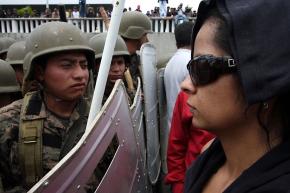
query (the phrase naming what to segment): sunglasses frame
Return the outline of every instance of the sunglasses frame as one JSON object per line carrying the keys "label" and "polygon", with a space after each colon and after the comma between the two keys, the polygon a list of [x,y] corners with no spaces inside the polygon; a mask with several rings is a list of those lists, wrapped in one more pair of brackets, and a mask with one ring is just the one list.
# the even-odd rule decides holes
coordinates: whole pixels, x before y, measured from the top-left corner
{"label": "sunglasses frame", "polygon": [[211,55],[201,55],[193,58],[188,62],[187,67],[188,70],[193,84],[196,85],[205,85],[213,82],[219,78],[222,74],[231,73],[236,71],[236,66],[235,62],[233,58],[229,56],[225,56],[219,57]]}

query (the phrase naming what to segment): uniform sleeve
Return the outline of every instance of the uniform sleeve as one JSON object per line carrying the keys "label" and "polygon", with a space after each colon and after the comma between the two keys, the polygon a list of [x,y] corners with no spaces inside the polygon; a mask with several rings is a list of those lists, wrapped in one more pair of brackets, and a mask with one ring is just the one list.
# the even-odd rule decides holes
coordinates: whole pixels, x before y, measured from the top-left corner
{"label": "uniform sleeve", "polygon": [[18,106],[13,105],[13,108],[0,109],[0,163],[0,175],[2,188],[4,192],[24,192],[28,191],[21,187],[22,181],[22,177],[18,156],[18,144],[19,118],[19,114],[20,112]]}
{"label": "uniform sleeve", "polygon": [[183,107],[187,97],[184,92],[180,92],[177,98],[174,109],[173,114],[170,131],[168,144],[167,157],[167,161],[168,173],[165,179],[166,184],[171,184],[173,193],[183,193],[183,187],[184,179],[186,168],[186,164],[185,162],[188,145],[188,136],[186,128],[191,126],[191,116],[187,117],[183,117],[185,116]]}

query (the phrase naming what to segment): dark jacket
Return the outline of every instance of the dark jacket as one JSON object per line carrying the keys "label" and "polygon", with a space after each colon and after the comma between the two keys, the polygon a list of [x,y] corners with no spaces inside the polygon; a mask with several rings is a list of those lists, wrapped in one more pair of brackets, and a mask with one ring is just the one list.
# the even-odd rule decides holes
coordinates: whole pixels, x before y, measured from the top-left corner
{"label": "dark jacket", "polygon": [[[267,153],[239,176],[223,193],[290,193],[290,140],[284,142],[277,146]],[[212,175],[222,166],[225,161],[225,155],[222,147],[220,141],[215,140],[208,150],[203,153],[190,168],[187,172],[186,176],[185,185],[185,193],[200,193]]]}

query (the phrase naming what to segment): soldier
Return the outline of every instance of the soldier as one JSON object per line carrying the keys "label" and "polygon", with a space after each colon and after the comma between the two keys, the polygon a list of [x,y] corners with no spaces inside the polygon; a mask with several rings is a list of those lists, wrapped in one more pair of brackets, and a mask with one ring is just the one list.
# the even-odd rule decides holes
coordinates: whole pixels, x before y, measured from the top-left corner
{"label": "soldier", "polygon": [[139,68],[140,64],[140,59],[138,55],[137,54],[137,50],[140,50],[141,46],[145,43],[148,42],[147,34],[152,32],[151,27],[151,22],[149,18],[149,17],[142,13],[137,11],[133,11],[129,12],[125,12],[122,17],[119,30],[119,34],[124,40],[130,54],[131,59],[129,67],[131,73],[135,84],[136,86],[137,78],[139,75],[140,77],[140,72]]}
{"label": "soldier", "polygon": [[14,72],[11,66],[5,61],[0,59],[0,108],[7,105],[16,100],[20,98],[21,98],[20,89],[17,83]]}
{"label": "soldier", "polygon": [[6,60],[13,68],[15,72],[17,81],[20,86],[20,88],[22,87],[23,79],[23,66],[24,58],[26,54],[25,45],[25,41],[20,41],[12,44],[9,48],[7,52],[7,56]]}
{"label": "soldier", "polygon": [[24,81],[37,80],[41,86],[40,90],[26,93],[23,100],[19,100],[7,106],[0,109],[0,174],[4,191],[17,192],[21,192],[26,191],[59,162],[78,141],[85,131],[86,124],[89,107],[83,97],[89,80],[89,70],[94,68],[94,52],[88,45],[84,38],[80,35],[81,31],[76,27],[71,24],[60,22],[48,22],[38,27],[31,33],[26,42],[26,50],[28,51],[24,61],[24,67]]}
{"label": "soldier", "polygon": [[15,43],[15,40],[13,38],[7,37],[2,37],[4,38],[0,38],[0,59],[5,60],[6,60],[7,52],[9,47],[14,43]]}
{"label": "soldier", "polygon": [[[104,98],[103,103],[108,98],[110,94],[117,79],[122,79],[124,82],[127,89],[127,91],[131,99],[133,99],[135,92],[132,80],[133,79],[129,80],[125,79],[125,73],[128,67],[130,60],[130,56],[124,40],[119,36],[118,35],[111,63],[111,66],[109,71],[108,78],[104,95]],[[90,47],[95,50],[95,61],[96,65],[97,73],[100,66],[102,56],[106,38],[107,34],[108,33],[103,33],[96,35],[90,39],[89,44]]]}

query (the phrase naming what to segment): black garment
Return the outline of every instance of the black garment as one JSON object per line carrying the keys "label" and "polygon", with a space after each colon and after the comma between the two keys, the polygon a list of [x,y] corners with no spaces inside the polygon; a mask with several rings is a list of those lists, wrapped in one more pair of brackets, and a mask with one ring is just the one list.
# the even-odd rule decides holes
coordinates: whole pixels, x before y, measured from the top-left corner
{"label": "black garment", "polygon": [[134,87],[137,88],[138,84],[138,80],[137,80],[139,76],[141,79],[140,64],[141,66],[140,57],[138,54],[134,53],[135,54],[130,55],[130,63],[129,68],[131,76],[132,76]]}
{"label": "black garment", "polygon": [[[290,141],[287,141],[275,147],[256,162],[239,176],[223,193],[290,193]],[[189,169],[186,174],[185,185],[185,193],[200,193],[210,178],[221,166],[225,161],[225,155],[222,147],[220,141],[215,140],[208,150],[203,153],[192,165]]]}
{"label": "black garment", "polygon": [[282,0],[269,1],[261,0],[203,0],[200,4],[197,14],[197,18],[195,26],[193,30],[193,40],[194,40],[210,8],[216,6],[225,18],[226,22],[229,26],[231,34],[230,45],[233,52],[233,56],[237,64],[240,78],[244,89],[243,89],[248,102],[252,104],[257,102],[264,101],[276,95],[281,94],[286,91],[290,90],[290,56],[289,52],[290,48],[290,1]]}

